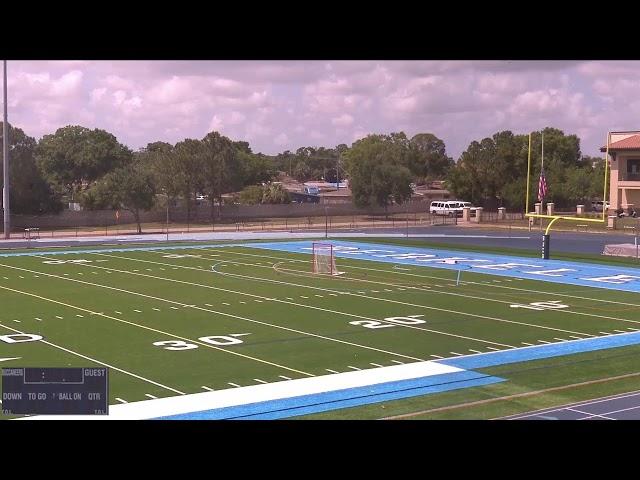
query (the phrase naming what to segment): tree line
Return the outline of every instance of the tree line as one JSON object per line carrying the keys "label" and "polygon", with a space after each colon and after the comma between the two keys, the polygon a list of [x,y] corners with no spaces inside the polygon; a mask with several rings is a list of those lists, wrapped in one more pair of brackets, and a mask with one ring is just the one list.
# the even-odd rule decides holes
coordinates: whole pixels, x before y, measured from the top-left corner
{"label": "tree line", "polygon": [[[159,141],[135,151],[120,143],[114,135],[104,130],[75,126],[63,127],[37,141],[22,130],[9,125],[10,145],[10,198],[12,213],[33,214],[56,213],[63,209],[64,202],[78,202],[86,209],[122,209],[131,211],[140,229],[140,212],[159,206],[174,205],[180,200],[190,215],[199,195],[205,195],[213,219],[216,205],[221,205],[226,194],[240,192],[234,200],[243,203],[288,203],[290,199],[286,191],[275,180],[281,171],[302,182],[321,179],[331,182],[348,179],[356,206],[381,205],[406,202],[412,195],[412,183],[423,184],[432,180],[443,180],[454,196],[484,206],[501,206],[522,210],[526,179],[528,136],[503,131],[478,141],[473,141],[456,162],[447,154],[444,141],[431,133],[421,133],[409,138],[404,132],[368,135],[349,146],[342,144],[332,147],[305,147],[271,156],[253,152],[248,142],[231,140],[217,132],[211,132],[201,139],[186,139],[175,144]],[[604,171],[603,159],[581,156],[579,138],[554,128],[547,128],[533,134],[531,191],[533,199],[537,190],[542,133],[545,141],[545,167],[548,186],[547,201],[553,201],[560,207],[588,201],[601,195]]]}

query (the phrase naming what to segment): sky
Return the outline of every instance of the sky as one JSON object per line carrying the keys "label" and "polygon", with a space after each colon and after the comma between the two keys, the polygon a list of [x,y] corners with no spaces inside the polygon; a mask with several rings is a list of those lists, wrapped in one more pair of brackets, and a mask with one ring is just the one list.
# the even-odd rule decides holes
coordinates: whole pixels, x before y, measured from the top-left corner
{"label": "sky", "polygon": [[273,154],[305,146],[332,147],[342,143],[349,145],[370,133],[404,132],[410,137],[418,133],[433,133],[445,142],[448,154],[457,160],[470,143],[506,129],[520,134],[551,126],[579,136],[583,155],[600,156],[599,147],[605,143],[608,130],[640,130],[640,61],[453,61],[8,61],[9,122],[37,139],[69,124],[107,130],[134,151],[153,141],[177,142],[187,138],[202,138],[213,129],[232,139],[248,141],[254,152]]}

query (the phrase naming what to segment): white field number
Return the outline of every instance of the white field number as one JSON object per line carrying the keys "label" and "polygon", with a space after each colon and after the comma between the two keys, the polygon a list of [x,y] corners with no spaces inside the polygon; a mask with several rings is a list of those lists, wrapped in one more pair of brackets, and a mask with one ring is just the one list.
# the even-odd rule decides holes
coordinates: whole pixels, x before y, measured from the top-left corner
{"label": "white field number", "polygon": [[555,301],[550,301],[534,302],[527,304],[513,304],[509,306],[512,308],[522,308],[540,311],[542,310],[555,309],[560,309],[569,308],[569,305],[561,304],[559,300]]}
{"label": "white field number", "polygon": [[408,315],[410,316],[390,317],[384,318],[384,322],[391,322],[389,323],[384,323],[379,321],[365,320],[355,321],[349,322],[349,324],[371,329],[388,328],[400,325],[407,325],[424,324],[426,321],[416,317],[421,317],[425,315]]}
{"label": "white field number", "polygon": [[[201,342],[217,346],[227,346],[241,344],[244,342],[240,339],[235,337],[239,336],[243,336],[248,334],[232,334],[227,336],[207,336],[198,338]],[[168,340],[155,342],[152,345],[162,347],[166,350],[176,351],[196,349],[199,345],[192,343],[179,340]]]}

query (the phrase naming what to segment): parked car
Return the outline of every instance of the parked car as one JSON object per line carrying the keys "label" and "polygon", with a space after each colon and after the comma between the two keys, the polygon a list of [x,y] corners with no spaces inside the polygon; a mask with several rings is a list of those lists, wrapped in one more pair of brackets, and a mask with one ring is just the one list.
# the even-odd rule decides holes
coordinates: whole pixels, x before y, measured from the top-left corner
{"label": "parked car", "polygon": [[452,217],[456,216],[461,217],[463,213],[463,208],[468,207],[470,208],[470,215],[475,216],[476,208],[469,202],[456,200],[452,201],[432,201],[429,210],[432,215],[440,215]]}

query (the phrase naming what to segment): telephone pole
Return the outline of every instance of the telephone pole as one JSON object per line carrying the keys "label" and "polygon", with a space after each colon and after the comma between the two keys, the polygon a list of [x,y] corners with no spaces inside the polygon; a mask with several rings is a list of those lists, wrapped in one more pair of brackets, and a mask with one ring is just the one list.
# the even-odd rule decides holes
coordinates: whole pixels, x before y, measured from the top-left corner
{"label": "telephone pole", "polygon": [[7,61],[4,59],[4,69],[3,94],[4,100],[3,141],[3,201],[4,223],[4,239],[10,239],[10,215],[9,192],[9,144],[8,121],[7,96]]}

